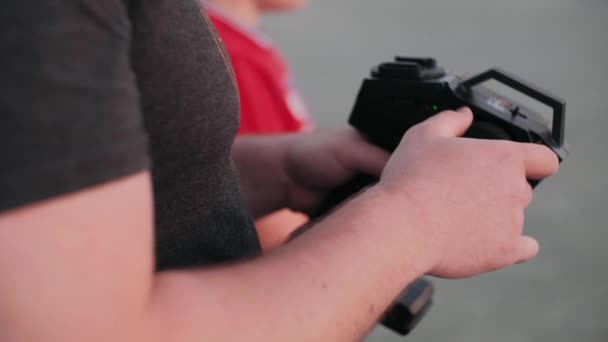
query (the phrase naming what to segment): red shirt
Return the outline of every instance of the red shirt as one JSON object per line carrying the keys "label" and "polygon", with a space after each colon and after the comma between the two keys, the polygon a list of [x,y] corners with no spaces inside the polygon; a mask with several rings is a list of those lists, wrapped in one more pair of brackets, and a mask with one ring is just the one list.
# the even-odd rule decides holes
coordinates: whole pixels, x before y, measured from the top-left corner
{"label": "red shirt", "polygon": [[307,110],[299,94],[294,86],[289,67],[279,52],[265,36],[254,30],[245,27],[214,7],[208,9],[208,13],[219,33],[231,58],[238,84],[241,103],[241,122],[239,134],[279,133],[294,132],[308,130],[311,126]]}

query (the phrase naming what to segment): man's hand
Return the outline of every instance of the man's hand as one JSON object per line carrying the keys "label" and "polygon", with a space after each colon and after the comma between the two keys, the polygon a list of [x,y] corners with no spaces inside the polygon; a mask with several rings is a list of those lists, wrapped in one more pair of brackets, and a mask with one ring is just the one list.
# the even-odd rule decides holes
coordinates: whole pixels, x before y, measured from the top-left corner
{"label": "man's hand", "polygon": [[340,131],[295,135],[287,151],[285,161],[285,167],[289,181],[287,191],[287,205],[292,209],[308,213],[316,210],[328,193],[337,187],[346,183],[359,173],[363,173],[379,177],[389,158],[389,153],[367,142],[352,128]]}
{"label": "man's hand", "polygon": [[[153,234],[152,193],[147,172],[0,214],[0,320],[0,340],[31,341],[169,341],[234,340],[285,341],[346,341],[362,339],[406,284],[426,273],[449,278],[471,276],[534,257],[539,247],[533,239],[521,237],[523,212],[532,195],[525,178],[543,178],[557,171],[557,157],[543,146],[457,138],[471,123],[470,111],[442,113],[409,131],[383,171],[380,183],[318,222],[315,229],[270,254],[255,260],[197,270],[193,269],[153,274],[152,238]],[[304,193],[346,180],[355,170],[373,173],[383,168],[383,154],[346,132],[344,138],[334,135],[327,141],[308,140],[289,147],[295,162],[316,151],[310,162],[290,170],[303,179],[294,186]],[[274,161],[275,152],[268,148],[267,153],[252,156]],[[378,161],[367,164],[373,154]],[[252,157],[250,167],[258,165]]]}
{"label": "man's hand", "polygon": [[436,255],[429,274],[449,278],[460,278],[498,269],[533,258],[537,255],[539,247],[536,240],[522,235],[525,209],[532,199],[532,190],[526,179],[540,179],[557,173],[558,165],[557,155],[543,145],[517,143],[508,141],[493,141],[459,138],[470,126],[473,116],[468,108],[453,112],[444,112],[409,130],[385,169],[378,187],[392,196],[398,202],[417,207],[422,224],[419,231],[422,241],[427,241],[427,247],[434,251]]}
{"label": "man's hand", "polygon": [[379,177],[390,156],[387,152],[367,142],[354,129],[345,129],[340,131],[260,136],[238,136],[235,142],[232,153],[239,175],[241,188],[251,214],[258,218],[280,209],[287,208],[309,214],[315,212],[330,191],[346,183],[357,174],[364,173]]}

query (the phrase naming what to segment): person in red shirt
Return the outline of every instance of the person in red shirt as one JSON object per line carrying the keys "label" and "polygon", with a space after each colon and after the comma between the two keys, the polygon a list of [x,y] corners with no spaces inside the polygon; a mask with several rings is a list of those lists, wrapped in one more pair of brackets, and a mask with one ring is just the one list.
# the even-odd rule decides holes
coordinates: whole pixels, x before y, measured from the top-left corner
{"label": "person in red shirt", "polygon": [[[259,18],[264,12],[291,11],[298,9],[306,4],[306,0],[208,0],[205,5],[207,11],[226,47],[231,58],[239,90],[241,106],[241,123],[239,134],[273,134],[301,132],[311,130],[312,126],[307,109],[294,83],[289,66],[279,51],[268,37],[258,29]],[[307,216],[287,210],[281,210],[257,221],[256,224],[262,246],[266,250],[281,244],[293,230],[307,221]]]}

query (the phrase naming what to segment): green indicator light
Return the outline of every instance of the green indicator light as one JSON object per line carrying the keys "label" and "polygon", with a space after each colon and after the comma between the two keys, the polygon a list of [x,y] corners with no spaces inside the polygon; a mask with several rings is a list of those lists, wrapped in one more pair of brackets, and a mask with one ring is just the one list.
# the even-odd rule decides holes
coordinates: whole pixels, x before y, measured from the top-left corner
{"label": "green indicator light", "polygon": [[439,107],[436,105],[434,105],[432,106],[433,110],[438,110]]}

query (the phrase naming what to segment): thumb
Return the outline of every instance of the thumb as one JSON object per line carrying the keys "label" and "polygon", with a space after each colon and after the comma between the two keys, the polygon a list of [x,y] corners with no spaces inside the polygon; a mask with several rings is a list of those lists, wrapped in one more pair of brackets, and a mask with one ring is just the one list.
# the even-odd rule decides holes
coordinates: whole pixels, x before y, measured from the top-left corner
{"label": "thumb", "polygon": [[362,172],[379,178],[386,164],[390,157],[390,154],[381,148],[371,144],[359,137],[359,138],[352,141],[347,145],[343,146],[344,156],[341,158],[345,168],[358,172]]}
{"label": "thumb", "polygon": [[473,115],[471,109],[464,107],[456,111],[444,111],[431,117],[419,125],[423,134],[444,137],[458,137],[463,135],[471,125],[473,120]]}

